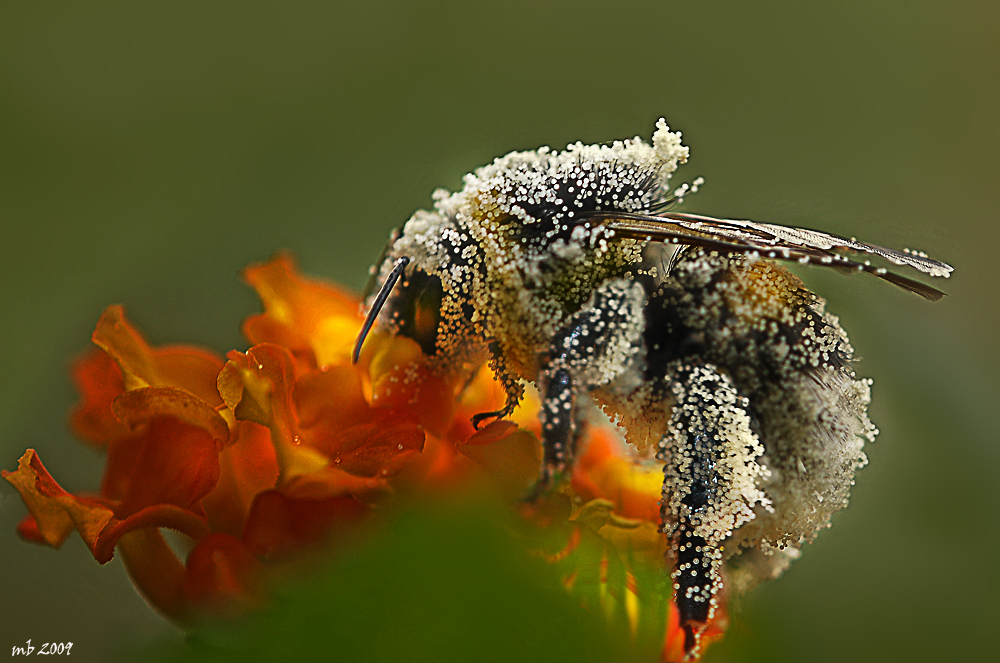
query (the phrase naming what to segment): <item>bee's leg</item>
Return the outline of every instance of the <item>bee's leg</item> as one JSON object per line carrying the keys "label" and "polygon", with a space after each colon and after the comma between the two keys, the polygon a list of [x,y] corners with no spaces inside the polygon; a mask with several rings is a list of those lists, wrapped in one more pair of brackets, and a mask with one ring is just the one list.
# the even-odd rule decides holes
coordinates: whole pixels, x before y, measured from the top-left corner
{"label": "bee's leg", "polygon": [[501,352],[495,344],[491,344],[490,351],[492,356],[490,366],[505,392],[506,396],[505,406],[501,409],[491,412],[478,413],[471,418],[472,425],[477,430],[483,421],[490,418],[502,419],[510,415],[518,405],[524,393],[524,387],[513,371],[508,368]]}
{"label": "bee's leg", "polygon": [[591,299],[553,336],[547,358],[542,364],[538,383],[542,401],[540,415],[542,424],[543,464],[536,493],[548,487],[554,478],[571,464],[576,432],[577,397],[613,382],[634,367],[639,352],[644,322],[642,307],[645,296],[640,285],[623,279],[607,282],[597,289]]}
{"label": "bee's leg", "polygon": [[665,436],[659,446],[658,457],[665,462],[661,514],[664,532],[669,536],[674,563],[673,578],[674,600],[685,635],[685,651],[689,657],[697,656],[700,636],[713,616],[722,584],[723,543],[735,529],[753,518],[753,505],[768,502],[756,484],[766,471],[757,461],[764,451],[752,429],[746,399],[740,396],[732,382],[712,365],[686,361],[674,366],[667,378],[673,398],[673,409]]}
{"label": "bee's leg", "polygon": [[566,368],[559,367],[543,373],[542,379],[546,385],[544,393],[540,415],[542,423],[543,463],[538,484],[539,491],[551,485],[554,476],[562,472],[566,467],[572,450],[571,445],[575,430],[574,417],[575,396],[571,374]]}
{"label": "bee's leg", "polygon": [[581,442],[588,434],[591,424],[591,418],[596,409],[592,407],[581,407],[579,403],[573,409],[574,415],[573,422],[574,430],[569,450],[570,458],[575,458],[578,454]]}

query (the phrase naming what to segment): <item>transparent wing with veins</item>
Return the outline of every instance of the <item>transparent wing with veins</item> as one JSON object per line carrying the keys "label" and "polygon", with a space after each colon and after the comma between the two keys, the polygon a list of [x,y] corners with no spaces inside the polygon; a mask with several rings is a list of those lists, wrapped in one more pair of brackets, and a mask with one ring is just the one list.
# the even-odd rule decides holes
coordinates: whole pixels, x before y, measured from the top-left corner
{"label": "transparent wing with veins", "polygon": [[762,257],[863,271],[932,300],[939,300],[945,293],[923,283],[894,273],[865,261],[857,261],[840,252],[877,256],[895,265],[906,266],[935,277],[948,277],[953,270],[951,266],[932,259],[921,253],[889,249],[812,230],[744,220],[720,219],[701,215],[672,212],[645,214],[614,211],[601,211],[582,214],[583,218],[596,221],[619,236],[696,246],[723,251],[742,251],[758,254]]}

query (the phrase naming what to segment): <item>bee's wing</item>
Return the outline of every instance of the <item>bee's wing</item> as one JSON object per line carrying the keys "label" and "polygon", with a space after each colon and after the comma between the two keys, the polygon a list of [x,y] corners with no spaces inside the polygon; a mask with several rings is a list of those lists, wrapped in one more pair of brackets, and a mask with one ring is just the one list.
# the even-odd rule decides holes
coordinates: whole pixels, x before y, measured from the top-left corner
{"label": "bee's wing", "polygon": [[668,212],[650,215],[621,212],[597,212],[588,214],[587,218],[596,220],[619,236],[697,246],[723,251],[741,251],[758,254],[762,257],[864,271],[932,300],[939,300],[945,293],[918,281],[890,272],[884,268],[851,259],[837,251],[851,252],[878,256],[896,265],[911,267],[932,276],[948,277],[953,270],[951,266],[918,253],[896,251],[811,230],[750,221],[721,219],[698,215]]}

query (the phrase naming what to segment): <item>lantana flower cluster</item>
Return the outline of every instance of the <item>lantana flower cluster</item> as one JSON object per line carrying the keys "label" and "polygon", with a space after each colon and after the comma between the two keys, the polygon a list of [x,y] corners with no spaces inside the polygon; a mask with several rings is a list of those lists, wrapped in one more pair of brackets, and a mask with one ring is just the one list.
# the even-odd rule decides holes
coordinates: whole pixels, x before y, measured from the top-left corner
{"label": "lantana flower cluster", "polygon": [[[507,501],[521,524],[528,552],[554,565],[566,589],[588,609],[625,624],[634,637],[660,637],[663,661],[683,659],[683,635],[669,597],[665,536],[659,532],[660,466],[631,457],[609,426],[590,426],[571,478],[533,502],[523,501],[538,476],[541,459],[536,399],[529,395],[511,418],[474,430],[471,416],[500,409],[505,394],[485,365],[472,380],[435,371],[414,341],[377,332],[369,336],[357,365],[349,357],[362,320],[359,301],[338,287],[299,276],[289,255],[280,254],[267,263],[248,267],[243,275],[260,297],[265,310],[242,323],[250,348],[220,356],[201,348],[177,345],[152,348],[117,305],[103,311],[92,337],[95,347],[75,363],[72,375],[81,397],[70,418],[73,432],[108,458],[97,494],[76,496],[61,488],[33,449],[26,450],[15,470],[2,476],[17,489],[29,511],[17,531],[26,540],[58,548],[75,530],[101,565],[119,554],[137,590],[163,615],[183,628],[207,616],[237,616],[267,604],[270,590],[293,566],[334,554],[338,545],[353,541],[392,507],[420,495],[446,496],[486,485]],[[191,544],[184,560],[162,531],[177,531]],[[726,619],[721,609],[706,638],[721,634]]]}

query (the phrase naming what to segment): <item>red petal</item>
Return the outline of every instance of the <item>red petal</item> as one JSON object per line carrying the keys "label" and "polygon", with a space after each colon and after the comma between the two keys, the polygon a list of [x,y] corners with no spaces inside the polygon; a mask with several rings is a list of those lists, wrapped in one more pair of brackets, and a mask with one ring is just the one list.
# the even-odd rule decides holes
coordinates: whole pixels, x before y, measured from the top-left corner
{"label": "red petal", "polygon": [[16,527],[17,533],[24,539],[33,543],[48,545],[44,534],[40,529],[36,520],[30,512],[20,521]]}
{"label": "red petal", "polygon": [[[76,529],[98,562],[105,563],[112,558],[115,547],[126,533],[145,528],[167,527],[181,531],[195,538],[205,537],[209,532],[204,516],[190,509],[175,505],[159,503],[140,509],[133,508],[124,519],[120,509],[117,515],[104,500],[77,497],[64,491],[48,473],[32,449],[22,457],[17,472],[3,472],[3,477],[18,489],[32,517],[23,521],[19,529],[29,540],[59,547],[72,530]],[[152,485],[156,480],[146,478]]]}
{"label": "red petal", "polygon": [[119,548],[124,565],[134,585],[159,612],[176,621],[185,622],[190,616],[181,591],[181,584],[186,570],[157,529],[139,529],[124,534],[119,542]]}
{"label": "red petal", "polygon": [[189,554],[181,588],[186,601],[202,613],[210,613],[218,615],[233,616],[259,605],[265,566],[253,556],[240,539],[226,534],[215,533],[202,540]]}
{"label": "red petal", "polygon": [[273,488],[278,478],[278,465],[268,429],[252,422],[238,422],[234,434],[234,441],[220,453],[220,478],[215,489],[204,498],[203,503],[213,532],[224,532],[237,536],[242,532],[252,501],[257,493]]}
{"label": "red petal", "polygon": [[219,446],[211,434],[203,428],[172,417],[156,416],[148,422],[145,432],[139,436],[117,441],[110,446],[104,484],[120,491],[122,501],[115,511],[117,517],[123,519],[145,508],[167,504],[189,509],[213,489],[219,478]]}
{"label": "red petal", "polygon": [[279,558],[346,535],[361,517],[368,512],[368,506],[351,497],[341,497],[319,500],[293,498],[276,491],[268,491],[256,497],[242,538],[249,549],[258,555],[270,559]]}
{"label": "red petal", "polygon": [[373,504],[385,498],[392,490],[387,479],[383,477],[360,477],[346,472],[335,467],[326,467],[319,471],[296,477],[282,486],[282,492],[295,498],[320,500],[348,496]]}
{"label": "red petal", "polygon": [[334,465],[342,470],[358,476],[390,476],[400,469],[406,458],[423,450],[425,438],[423,430],[412,422],[394,423],[395,418],[391,413],[386,418],[375,422],[347,427],[341,430],[329,431],[323,443],[329,446],[320,449],[331,457]]}
{"label": "red petal", "polygon": [[210,532],[205,516],[194,511],[169,504],[161,504],[142,509],[123,519],[113,519],[100,531],[95,545],[92,551],[97,561],[103,564],[111,560],[116,546],[120,544],[122,539],[130,533],[142,530],[153,531],[163,528],[173,529],[197,540],[208,536]]}
{"label": "red petal", "polygon": [[110,439],[125,434],[126,430],[111,410],[111,402],[124,391],[124,382],[121,370],[115,361],[105,352],[99,348],[95,348],[76,361],[72,367],[72,377],[82,401],[71,412],[70,423],[73,430],[83,439],[98,446],[105,446]]}

